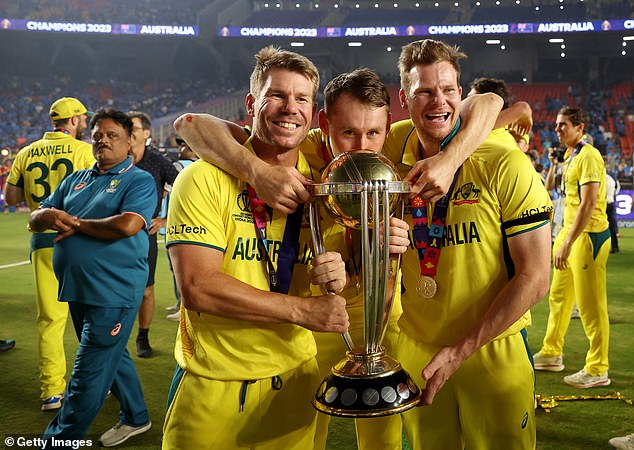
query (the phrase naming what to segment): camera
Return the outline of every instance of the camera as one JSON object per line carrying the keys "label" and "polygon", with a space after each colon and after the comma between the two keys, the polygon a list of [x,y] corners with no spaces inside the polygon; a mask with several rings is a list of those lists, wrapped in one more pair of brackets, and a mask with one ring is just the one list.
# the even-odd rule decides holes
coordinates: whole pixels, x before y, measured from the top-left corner
{"label": "camera", "polygon": [[565,150],[561,148],[557,147],[553,148],[550,154],[550,159],[555,159],[560,163],[564,161]]}

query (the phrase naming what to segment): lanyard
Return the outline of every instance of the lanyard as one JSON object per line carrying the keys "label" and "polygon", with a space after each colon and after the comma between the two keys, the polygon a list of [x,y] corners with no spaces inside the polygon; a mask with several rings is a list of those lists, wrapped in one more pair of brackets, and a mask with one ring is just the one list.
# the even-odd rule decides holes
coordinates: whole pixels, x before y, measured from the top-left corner
{"label": "lanyard", "polygon": [[565,176],[572,162],[575,155],[580,152],[583,147],[587,144],[586,140],[582,139],[573,149],[571,152],[570,158],[567,165],[562,169],[561,186],[564,197],[566,192],[565,181]]}
{"label": "lanyard", "polygon": [[[414,244],[417,249],[421,270],[421,276],[435,277],[442,244],[442,238],[445,226],[449,203],[450,198],[457,180],[460,168],[455,174],[451,185],[447,194],[434,205],[431,224],[429,222],[427,214],[427,205],[418,195],[411,199],[411,206],[413,222],[413,228]],[[441,151],[447,145],[459,130],[461,123],[460,117],[453,130],[440,144]]]}
{"label": "lanyard", "polygon": [[297,259],[299,248],[299,235],[301,222],[303,214],[303,204],[300,205],[295,212],[287,216],[285,230],[278,257],[277,272],[269,252],[269,248],[268,241],[266,237],[266,205],[257,195],[251,186],[247,185],[251,209],[254,220],[256,234],[258,241],[258,246],[263,255],[266,262],[267,273],[269,281],[270,291],[279,293],[288,294],[294,264]]}

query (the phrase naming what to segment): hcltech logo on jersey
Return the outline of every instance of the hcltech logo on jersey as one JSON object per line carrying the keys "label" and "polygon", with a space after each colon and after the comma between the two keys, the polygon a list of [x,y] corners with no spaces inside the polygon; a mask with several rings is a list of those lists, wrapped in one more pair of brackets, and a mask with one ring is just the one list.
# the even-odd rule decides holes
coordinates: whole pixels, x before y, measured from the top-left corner
{"label": "hcltech logo on jersey", "polygon": [[115,179],[110,181],[110,185],[109,186],[106,190],[106,192],[111,193],[115,193],[116,191],[117,186],[120,182],[122,180],[118,179]]}
{"label": "hcltech logo on jersey", "polygon": [[479,202],[479,196],[481,192],[481,189],[475,186],[473,182],[469,182],[464,184],[458,188],[454,190],[451,200],[452,205],[474,204]]}

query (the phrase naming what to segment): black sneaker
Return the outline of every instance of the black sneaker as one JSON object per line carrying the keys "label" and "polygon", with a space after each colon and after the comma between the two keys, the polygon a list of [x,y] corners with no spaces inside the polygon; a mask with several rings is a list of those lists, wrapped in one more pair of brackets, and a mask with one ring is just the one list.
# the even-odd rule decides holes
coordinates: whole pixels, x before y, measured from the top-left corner
{"label": "black sneaker", "polygon": [[153,351],[149,343],[148,335],[147,334],[143,335],[138,335],[136,339],[136,345],[137,351],[136,353],[138,357],[145,358],[152,356]]}
{"label": "black sneaker", "polygon": [[0,352],[3,352],[8,351],[14,348],[15,346],[15,342],[12,338],[7,340],[0,340]]}

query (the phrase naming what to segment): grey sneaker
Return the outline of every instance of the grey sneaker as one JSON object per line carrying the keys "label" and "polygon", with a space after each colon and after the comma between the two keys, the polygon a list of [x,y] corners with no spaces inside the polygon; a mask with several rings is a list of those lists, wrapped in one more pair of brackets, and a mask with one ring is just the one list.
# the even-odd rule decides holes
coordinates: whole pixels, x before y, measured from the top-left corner
{"label": "grey sneaker", "polygon": [[612,438],[608,442],[612,447],[618,450],[634,450],[634,433],[625,436]]}
{"label": "grey sneaker", "polygon": [[596,376],[592,376],[582,369],[578,372],[574,374],[564,377],[563,381],[567,384],[574,387],[579,388],[590,388],[594,387],[607,386],[611,384],[611,380],[609,379],[607,370],[603,375]]}
{"label": "grey sneaker", "polygon": [[104,447],[114,447],[124,442],[131,437],[148,431],[152,425],[151,421],[144,425],[138,426],[137,427],[126,425],[119,421],[116,425],[101,435],[99,439],[100,445]]}
{"label": "grey sneaker", "polygon": [[554,372],[560,372],[564,370],[563,358],[562,355],[552,357],[548,357],[541,355],[541,351],[533,355],[534,366],[535,370],[538,370]]}

